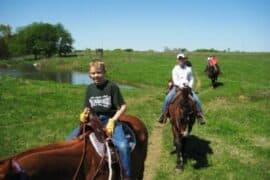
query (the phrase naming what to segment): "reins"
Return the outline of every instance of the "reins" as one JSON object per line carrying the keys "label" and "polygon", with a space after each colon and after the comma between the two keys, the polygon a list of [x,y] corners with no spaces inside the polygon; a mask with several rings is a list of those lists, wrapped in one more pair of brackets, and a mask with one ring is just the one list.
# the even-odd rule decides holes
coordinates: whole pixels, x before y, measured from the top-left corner
{"label": "reins", "polygon": [[83,141],[84,145],[83,143],[83,151],[79,164],[77,169],[73,177],[73,180],[76,180],[78,176],[78,174],[82,165],[86,152],[86,137],[85,133],[86,125],[87,124],[83,123],[83,135],[84,133],[83,139],[84,143]]}
{"label": "reins", "polygon": [[[83,152],[77,169],[73,177],[73,180],[76,180],[77,178],[85,157],[86,153],[86,126],[90,124],[84,123],[83,124],[83,133],[82,131],[84,144],[83,147]],[[111,180],[112,178],[112,159],[111,154],[110,147],[108,143],[109,140],[111,140],[110,138],[106,138],[105,140],[104,138],[105,144],[105,149],[107,153],[108,159],[108,167],[109,171],[108,180]],[[105,156],[103,156],[97,167],[97,168],[94,174],[91,179],[94,180],[103,166],[102,166],[105,160]],[[93,129],[94,127],[96,131],[94,132],[99,133],[101,133],[98,131],[100,127],[98,126],[101,124],[98,124],[94,123],[94,126],[90,125]],[[92,123],[95,122],[93,118],[92,120]]]}
{"label": "reins", "polygon": [[[112,159],[110,151],[109,143],[107,142],[111,139],[107,138],[105,142],[105,148],[106,146],[105,151],[107,152],[108,160],[108,165],[109,173],[108,180],[111,180],[112,178]],[[101,170],[103,162],[104,162],[105,158],[105,156],[103,156],[99,164],[95,173],[91,179],[94,180],[96,176],[97,176],[99,171]]]}

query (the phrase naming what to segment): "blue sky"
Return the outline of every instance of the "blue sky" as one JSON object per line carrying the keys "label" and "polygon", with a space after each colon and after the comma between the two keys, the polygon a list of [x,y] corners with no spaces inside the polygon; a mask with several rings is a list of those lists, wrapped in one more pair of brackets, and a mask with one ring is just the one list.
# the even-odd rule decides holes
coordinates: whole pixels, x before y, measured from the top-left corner
{"label": "blue sky", "polygon": [[119,48],[123,49],[128,48],[132,48],[136,50],[162,50],[166,47],[171,48],[185,48],[192,50],[203,48],[213,48],[221,50],[230,48],[233,51],[270,51],[270,0],[159,0],[63,0],[0,0],[0,24],[10,24],[14,32],[18,27],[26,26],[34,22],[44,22],[53,24],[60,23],[70,32],[75,41],[73,46],[77,49],[94,48],[114,49]]}

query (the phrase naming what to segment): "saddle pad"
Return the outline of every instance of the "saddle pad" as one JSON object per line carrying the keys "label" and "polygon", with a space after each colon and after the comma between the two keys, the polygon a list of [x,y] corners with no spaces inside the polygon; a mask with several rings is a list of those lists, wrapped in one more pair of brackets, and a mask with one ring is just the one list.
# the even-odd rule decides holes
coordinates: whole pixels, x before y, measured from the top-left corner
{"label": "saddle pad", "polygon": [[[95,133],[90,133],[89,135],[89,139],[96,151],[101,157],[105,156],[105,144],[99,141],[96,136]],[[130,147],[131,152],[133,151],[136,145],[136,140],[134,132],[132,130],[127,124],[123,123],[122,122],[124,133],[125,131],[125,135],[128,141],[128,143]]]}
{"label": "saddle pad", "polygon": [[96,133],[90,133],[89,135],[89,139],[96,151],[99,155],[100,156],[102,157],[105,156],[105,144],[100,142],[97,138],[95,134]]}

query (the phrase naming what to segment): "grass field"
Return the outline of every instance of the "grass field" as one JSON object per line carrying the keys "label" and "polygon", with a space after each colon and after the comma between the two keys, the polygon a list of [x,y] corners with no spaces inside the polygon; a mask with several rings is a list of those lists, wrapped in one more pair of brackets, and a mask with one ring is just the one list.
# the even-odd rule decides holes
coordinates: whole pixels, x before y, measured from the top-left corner
{"label": "grass field", "polygon": [[[136,89],[121,89],[128,104],[128,113],[140,117],[145,123],[151,135],[155,128],[162,128],[162,137],[160,158],[152,164],[158,164],[152,179],[270,179],[270,78],[268,74],[270,66],[270,53],[217,53],[222,72],[219,81],[225,84],[213,90],[210,85],[210,81],[204,73],[207,53],[192,53],[188,55],[192,63],[196,82],[194,88],[198,93],[204,109],[207,122],[205,126],[195,125],[189,139],[187,149],[190,153],[187,159],[184,172],[180,174],[175,171],[175,156],[168,154],[172,148],[172,138],[169,123],[162,127],[156,127],[156,122],[164,96],[166,83],[170,76],[171,70],[175,63],[175,54],[136,52],[127,53],[105,52],[104,59],[108,66],[108,77],[115,81],[136,86]],[[51,82],[26,80],[0,77],[0,157],[7,156],[34,146],[63,140],[78,122],[78,116],[81,111],[86,86],[78,85],[59,84]],[[70,58],[45,60],[39,61],[47,68],[55,68],[59,70],[69,68],[73,68],[87,71],[88,57],[74,57]],[[148,155],[151,156],[151,150]]]}

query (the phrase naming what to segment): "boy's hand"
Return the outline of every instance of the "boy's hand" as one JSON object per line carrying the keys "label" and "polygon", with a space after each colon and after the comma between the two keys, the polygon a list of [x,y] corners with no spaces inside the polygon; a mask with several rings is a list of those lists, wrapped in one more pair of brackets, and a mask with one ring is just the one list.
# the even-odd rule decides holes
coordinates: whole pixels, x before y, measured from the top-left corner
{"label": "boy's hand", "polygon": [[110,118],[108,121],[107,125],[106,126],[106,131],[108,136],[111,136],[114,130],[115,124],[116,121],[114,119]]}
{"label": "boy's hand", "polygon": [[89,108],[85,108],[84,110],[80,115],[80,120],[83,124],[84,123],[87,121],[88,116],[90,112],[90,109]]}

